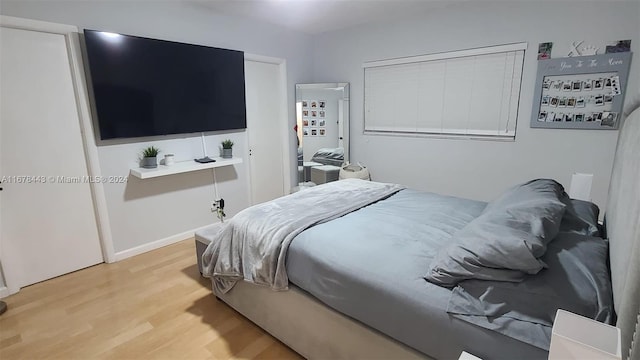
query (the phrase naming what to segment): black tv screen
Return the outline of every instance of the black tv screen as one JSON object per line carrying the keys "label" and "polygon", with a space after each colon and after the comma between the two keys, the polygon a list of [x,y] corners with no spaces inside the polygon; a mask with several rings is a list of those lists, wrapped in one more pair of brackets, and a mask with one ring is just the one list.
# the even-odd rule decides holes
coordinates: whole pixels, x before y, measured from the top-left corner
{"label": "black tv screen", "polygon": [[97,115],[101,139],[126,138],[246,128],[244,52],[89,30],[85,30],[84,34],[90,74],[93,87],[94,104]]}

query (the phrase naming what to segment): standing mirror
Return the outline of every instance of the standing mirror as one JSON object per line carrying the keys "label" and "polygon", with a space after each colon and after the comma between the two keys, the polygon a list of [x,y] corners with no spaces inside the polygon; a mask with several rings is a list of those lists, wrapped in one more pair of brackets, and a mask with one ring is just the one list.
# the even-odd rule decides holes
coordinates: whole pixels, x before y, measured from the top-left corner
{"label": "standing mirror", "polygon": [[349,161],[349,83],[319,83],[315,84],[296,84],[296,113],[298,144],[298,182],[302,184],[312,182],[316,184],[337,180],[341,164]]}

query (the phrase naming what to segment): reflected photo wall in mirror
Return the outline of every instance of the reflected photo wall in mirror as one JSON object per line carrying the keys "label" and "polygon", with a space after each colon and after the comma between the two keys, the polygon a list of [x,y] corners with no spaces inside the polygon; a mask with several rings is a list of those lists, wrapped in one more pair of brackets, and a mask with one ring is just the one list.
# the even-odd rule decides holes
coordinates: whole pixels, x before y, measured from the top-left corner
{"label": "reflected photo wall in mirror", "polygon": [[297,151],[298,165],[298,183],[305,183],[310,181],[310,171],[312,167],[324,165],[339,166],[348,161],[349,153],[349,83],[320,83],[316,84],[296,84],[296,114],[298,145]]}

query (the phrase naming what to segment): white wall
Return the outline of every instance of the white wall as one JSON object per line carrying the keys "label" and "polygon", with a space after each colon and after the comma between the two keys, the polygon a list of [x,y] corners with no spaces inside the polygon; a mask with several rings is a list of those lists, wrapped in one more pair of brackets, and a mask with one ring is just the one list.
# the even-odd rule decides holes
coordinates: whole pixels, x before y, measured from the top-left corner
{"label": "white wall", "polygon": [[[241,50],[255,54],[287,59],[290,125],[294,125],[294,83],[351,82],[351,161],[368,165],[375,180],[398,182],[416,188],[480,199],[490,199],[510,184],[534,177],[553,177],[568,186],[572,171],[595,173],[593,199],[604,206],[617,131],[546,130],[529,128],[536,68],[536,51],[538,42],[552,41],[633,39],[632,50],[638,54],[640,40],[638,20],[640,6],[635,1],[598,3],[594,2],[460,3],[408,20],[380,25],[364,26],[311,37],[251,19],[241,19],[213,14],[206,8],[180,2],[107,1],[21,1],[3,0],[0,14],[75,25],[79,27]],[[516,142],[500,142],[435,139],[363,135],[362,61],[431,53],[521,41],[529,41],[524,73]],[[105,190],[115,250],[121,252],[213,222],[208,203],[214,197],[210,171],[199,172],[142,181],[132,178],[128,184],[106,184]],[[139,140],[143,142],[112,142],[98,148],[102,175],[126,175],[144,146],[154,144],[176,155],[178,160],[202,156],[199,137],[168,137]],[[217,170],[220,195],[226,199],[230,216],[248,205],[247,163]],[[207,134],[208,153],[213,154],[222,139],[229,137],[236,142],[235,155],[247,158],[247,138],[244,132]],[[637,89],[628,98],[638,98],[638,59],[634,59],[629,89]],[[289,140],[293,151],[297,142],[292,130]],[[291,152],[291,165],[295,169],[295,151]],[[296,175],[292,171],[291,179],[294,184]]]}
{"label": "white wall", "polygon": [[[317,82],[346,81],[351,82],[351,162],[360,162],[368,166],[374,180],[401,183],[414,188],[488,201],[507,187],[531,178],[546,177],[555,178],[568,188],[572,172],[594,173],[592,197],[602,208],[605,204],[618,131],[557,130],[533,129],[529,127],[535,81],[538,42],[584,40],[597,42],[632,38],[632,51],[636,52],[628,89],[637,93],[640,35],[637,2],[460,2],[459,3],[405,20],[391,23],[361,26],[320,35],[314,41],[314,77]],[[366,61],[433,53],[525,41],[529,43],[525,61],[519,111],[516,142],[509,142],[363,135],[363,74],[362,63]]]}
{"label": "white wall", "polygon": [[[309,36],[253,20],[219,16],[203,7],[182,2],[90,1],[44,1],[32,2],[3,0],[0,12],[6,15],[74,25],[79,27],[240,50],[253,54],[287,59],[289,117],[290,129],[295,123],[294,84],[310,81],[312,61]],[[122,252],[212,223],[215,218],[209,210],[209,202],[215,198],[211,170],[143,180],[131,177],[127,184],[104,184],[112,235],[116,252]],[[137,166],[137,159],[141,149],[149,145],[159,146],[165,153],[175,153],[177,162],[203,156],[200,136],[191,135],[104,142],[98,149],[102,176],[127,175],[131,166]],[[227,214],[231,216],[249,205],[247,167],[246,163],[216,170],[220,196],[225,198]],[[227,137],[235,141],[234,156],[248,157],[246,132],[208,132],[206,139],[209,155],[217,155],[220,142]],[[291,130],[291,168],[295,169],[295,135]],[[298,174],[292,173],[291,178],[293,184]]]}

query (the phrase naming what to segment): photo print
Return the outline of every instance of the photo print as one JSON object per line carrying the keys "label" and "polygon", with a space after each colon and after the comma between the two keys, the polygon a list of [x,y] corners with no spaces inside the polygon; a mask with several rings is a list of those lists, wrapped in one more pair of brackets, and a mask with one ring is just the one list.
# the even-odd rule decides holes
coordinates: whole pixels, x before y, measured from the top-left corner
{"label": "photo print", "polygon": [[611,89],[612,85],[612,83],[611,78],[608,78],[604,79],[604,85],[605,89]]}
{"label": "photo print", "polygon": [[575,115],[571,114],[564,114],[562,120],[562,121],[567,122],[572,122],[573,120],[573,116]]}
{"label": "photo print", "polygon": [[317,120],[315,119],[311,119],[311,122],[310,123],[312,127],[317,126]]}
{"label": "photo print", "polygon": [[308,108],[309,103],[308,100],[302,100],[302,106],[303,110],[304,108]]}
{"label": "photo print", "polygon": [[559,102],[559,98],[557,97],[552,97],[550,101],[550,106],[555,107],[557,107]]}
{"label": "photo print", "polygon": [[576,103],[576,99],[573,97],[569,98],[568,97],[567,103],[567,107],[575,107]]}
{"label": "photo print", "polygon": [[307,127],[308,125],[309,127],[309,120],[307,119],[303,119],[303,126]]}
{"label": "photo print", "polygon": [[558,107],[566,107],[567,105],[567,98],[565,97],[563,97],[559,99],[558,103]]}
{"label": "photo print", "polygon": [[554,121],[557,122],[563,121],[562,120],[564,116],[564,113],[556,113],[555,118],[554,116]]}
{"label": "photo print", "polygon": [[595,90],[599,90],[603,89],[603,79],[598,79],[593,81],[593,89]]}
{"label": "photo print", "polygon": [[308,127],[304,127],[303,130],[303,136],[309,136],[310,134],[310,129]]}
{"label": "photo print", "polygon": [[547,115],[547,111],[542,111],[539,113],[538,120],[539,121],[546,121]]}
{"label": "photo print", "polygon": [[322,110],[318,112],[320,118],[325,118],[326,113],[324,112],[326,111]]}
{"label": "photo print", "polygon": [[311,136],[317,136],[318,134],[318,130],[316,129],[311,129]]}
{"label": "photo print", "polygon": [[604,104],[611,104],[613,101],[613,96],[609,94],[602,95],[604,96]]}
{"label": "photo print", "polygon": [[563,81],[559,80],[554,82],[553,83],[552,87],[554,91],[555,90],[560,91],[562,87],[563,83]]}
{"label": "photo print", "polygon": [[318,107],[322,109],[324,109],[326,105],[326,101],[324,100],[319,100],[318,103]]}
{"label": "photo print", "polygon": [[617,116],[617,113],[613,112],[603,112],[602,115],[601,122],[601,126],[615,127]]}
{"label": "photo print", "polygon": [[553,112],[549,112],[546,118],[546,122],[553,122],[556,116],[557,115]]}
{"label": "photo print", "polygon": [[311,101],[310,102],[310,107],[313,109],[317,108],[317,101],[313,100]]}
{"label": "photo print", "polygon": [[569,81],[564,81],[562,86],[562,90],[565,91],[571,91],[572,89],[572,83],[569,79]]}
{"label": "photo print", "polygon": [[542,43],[539,43],[538,58],[538,60],[543,60],[552,58],[551,57],[551,51],[553,46],[553,42],[546,42]]}
{"label": "photo print", "polygon": [[582,81],[578,80],[572,82],[572,91],[581,91],[582,89]]}
{"label": "photo print", "polygon": [[603,117],[603,113],[601,112],[597,112],[599,113],[594,113],[594,121],[601,121]]}
{"label": "photo print", "polygon": [[605,53],[631,52],[630,51],[631,43],[632,40],[617,40],[619,41],[615,41],[607,43],[605,47]]}
{"label": "photo print", "polygon": [[303,110],[302,113],[303,117],[308,117],[309,115],[309,110]]}
{"label": "photo print", "polygon": [[600,95],[596,95],[594,99],[595,99],[595,104],[596,106],[600,106],[604,105],[604,97],[601,93]]}
{"label": "photo print", "polygon": [[586,114],[585,117],[585,122],[593,122],[594,120],[594,115],[598,116],[596,115],[598,114],[592,113],[588,114]]}
{"label": "photo print", "polygon": [[546,95],[542,97],[541,105],[546,106],[548,106],[550,102],[550,96]]}
{"label": "photo print", "polygon": [[311,117],[313,118],[317,117],[317,112],[316,110],[312,110],[311,113]]}
{"label": "photo print", "polygon": [[326,134],[326,130],[324,128],[320,128],[319,131],[319,135],[321,136],[325,136]]}
{"label": "photo print", "polygon": [[542,86],[543,90],[546,90],[550,89],[552,81],[548,80],[545,79],[543,82]]}
{"label": "photo print", "polygon": [[577,122],[583,122],[584,120],[584,114],[580,113],[576,114],[575,113],[574,121]]}
{"label": "photo print", "polygon": [[320,119],[318,122],[319,125],[317,126],[324,127],[325,127],[326,123],[327,122],[323,119]]}
{"label": "photo print", "polygon": [[585,91],[590,91],[592,88],[592,80],[588,79],[583,82],[582,90]]}
{"label": "photo print", "polygon": [[575,107],[577,107],[582,108],[586,106],[586,101],[584,97],[578,97],[576,100]]}

